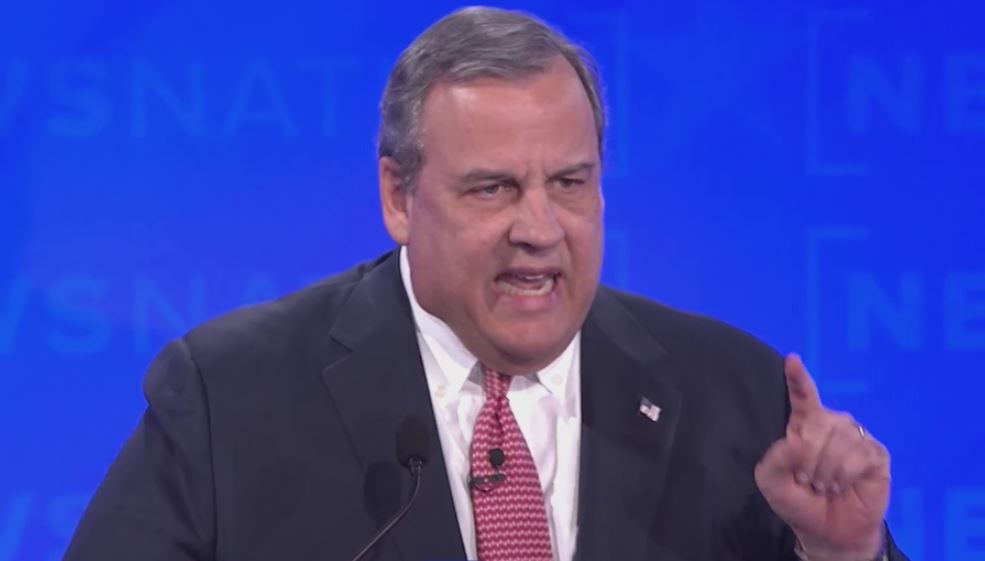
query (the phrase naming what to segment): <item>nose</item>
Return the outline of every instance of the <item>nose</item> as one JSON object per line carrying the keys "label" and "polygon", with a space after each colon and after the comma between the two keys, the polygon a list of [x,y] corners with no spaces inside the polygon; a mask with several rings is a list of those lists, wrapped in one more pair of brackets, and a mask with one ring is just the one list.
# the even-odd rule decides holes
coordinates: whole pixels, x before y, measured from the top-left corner
{"label": "nose", "polygon": [[548,194],[546,188],[533,188],[524,190],[516,208],[518,213],[510,231],[509,238],[512,244],[521,246],[531,251],[538,251],[551,248],[560,243],[564,236],[564,231],[557,217],[555,207]]}

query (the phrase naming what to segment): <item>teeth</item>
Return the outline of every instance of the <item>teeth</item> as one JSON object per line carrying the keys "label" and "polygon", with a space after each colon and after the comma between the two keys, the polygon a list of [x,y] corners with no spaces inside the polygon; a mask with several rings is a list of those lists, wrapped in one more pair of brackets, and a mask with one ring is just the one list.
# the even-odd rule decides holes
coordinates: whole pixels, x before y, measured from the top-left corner
{"label": "teeth", "polygon": [[555,283],[555,278],[551,275],[525,276],[515,275],[515,277],[527,282],[531,282],[542,281],[539,286],[530,288],[517,286],[504,278],[497,280],[496,284],[498,288],[507,294],[517,296],[542,296],[548,294],[553,290]]}

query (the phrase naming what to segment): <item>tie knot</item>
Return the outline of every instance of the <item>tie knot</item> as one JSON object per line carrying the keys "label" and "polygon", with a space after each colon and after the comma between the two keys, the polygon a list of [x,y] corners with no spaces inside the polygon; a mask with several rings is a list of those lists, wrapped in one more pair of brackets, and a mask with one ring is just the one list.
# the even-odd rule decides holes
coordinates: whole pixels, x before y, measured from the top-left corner
{"label": "tie knot", "polygon": [[484,387],[487,400],[497,400],[506,396],[509,387],[512,380],[512,376],[501,373],[482,365],[482,369],[484,376]]}

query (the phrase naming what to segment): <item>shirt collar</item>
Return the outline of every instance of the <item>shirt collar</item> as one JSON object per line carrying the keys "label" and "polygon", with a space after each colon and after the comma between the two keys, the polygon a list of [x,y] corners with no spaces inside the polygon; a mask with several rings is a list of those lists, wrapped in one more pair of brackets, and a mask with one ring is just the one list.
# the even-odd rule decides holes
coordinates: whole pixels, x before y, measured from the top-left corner
{"label": "shirt collar", "polygon": [[400,247],[400,267],[402,280],[410,302],[416,327],[438,364],[442,366],[436,374],[444,378],[444,383],[453,394],[459,393],[479,360],[469,351],[446,323],[422,308],[417,300],[413,289],[409,261],[405,247]]}
{"label": "shirt collar", "polygon": [[[460,392],[473,371],[478,372],[477,364],[479,360],[465,346],[454,332],[445,322],[423,309],[417,300],[413,288],[409,261],[405,247],[401,247],[399,251],[401,277],[411,306],[416,328],[439,364],[443,366],[439,375],[444,376],[444,381],[451,393],[456,394]],[[573,397],[577,396],[577,376],[572,376],[579,366],[576,362],[580,348],[580,330],[566,348],[552,363],[531,377],[536,380],[563,403],[567,403]]]}

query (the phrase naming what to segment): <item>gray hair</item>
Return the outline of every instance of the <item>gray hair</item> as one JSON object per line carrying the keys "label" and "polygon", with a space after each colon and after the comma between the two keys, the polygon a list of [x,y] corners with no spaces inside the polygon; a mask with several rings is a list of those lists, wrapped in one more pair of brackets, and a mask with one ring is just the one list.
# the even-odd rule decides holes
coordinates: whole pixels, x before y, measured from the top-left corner
{"label": "gray hair", "polygon": [[412,190],[424,160],[421,132],[421,116],[425,99],[433,86],[440,81],[459,83],[479,78],[520,79],[548,71],[558,56],[562,56],[575,69],[592,107],[601,158],[606,118],[598,69],[590,54],[543,21],[527,13],[486,7],[469,7],[449,14],[425,30],[401,55],[389,76],[381,104],[381,121],[378,139],[378,157],[390,156],[399,164],[402,186]]}

